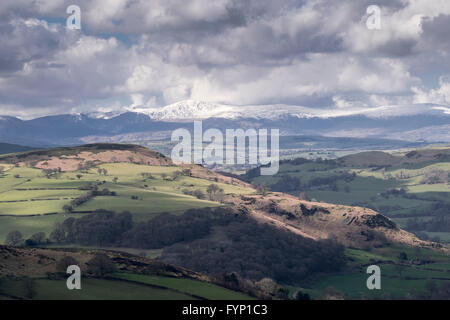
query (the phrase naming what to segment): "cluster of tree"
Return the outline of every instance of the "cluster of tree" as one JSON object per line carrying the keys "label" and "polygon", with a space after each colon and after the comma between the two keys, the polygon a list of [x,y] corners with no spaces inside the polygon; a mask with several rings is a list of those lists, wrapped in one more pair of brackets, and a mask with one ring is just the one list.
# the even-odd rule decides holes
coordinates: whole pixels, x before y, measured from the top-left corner
{"label": "cluster of tree", "polygon": [[[70,205],[64,205],[62,209],[66,212],[71,212],[75,209],[73,208],[80,206],[93,198],[93,197],[98,196],[115,196],[118,194],[114,191],[110,191],[109,189],[105,188],[99,191],[97,185],[93,185],[91,189],[86,193],[74,199],[70,202]],[[82,187],[79,188],[86,188],[86,186]],[[84,190],[86,189],[81,189]]]}
{"label": "cluster of tree", "polygon": [[336,243],[329,240],[316,242],[267,225],[260,225],[248,218],[247,220],[239,223],[231,223],[222,229],[221,234],[226,235],[226,239],[219,240],[212,237],[199,239],[189,243],[179,243],[164,249],[160,259],[164,261],[209,274],[218,274],[234,271],[246,278],[254,280],[259,280],[265,277],[269,277],[281,283],[301,283],[314,274],[338,271],[345,265],[345,258],[343,247]]}
{"label": "cluster of tree", "polygon": [[[87,267],[87,271],[91,276],[98,277],[104,277],[109,274],[114,272],[116,269],[116,267],[112,260],[104,253],[98,253],[86,263]],[[66,275],[67,268],[72,265],[80,266],[80,263],[76,259],[71,256],[66,256],[59,260],[56,266],[57,273],[64,276]],[[50,273],[49,277],[54,277]]]}
{"label": "cluster of tree", "polygon": [[149,172],[142,172],[141,175],[145,182],[148,179],[155,179],[155,177]]}
{"label": "cluster of tree", "polygon": [[78,170],[83,172],[88,173],[89,169],[93,168],[95,165],[96,164],[92,161],[87,161],[85,162],[80,162],[78,165]]}
{"label": "cluster of tree", "polygon": [[60,168],[56,168],[58,169],[43,169],[44,174],[48,180],[49,179],[53,178],[57,179],[59,178],[62,172],[62,169]]}
{"label": "cluster of tree", "polygon": [[344,182],[349,183],[355,179],[356,175],[356,173],[343,172],[343,173],[337,175],[333,175],[325,177],[316,177],[310,180],[305,186],[305,188],[311,189],[324,186],[327,186],[334,191],[338,191],[337,188],[337,182],[341,180],[346,181]]}
{"label": "cluster of tree", "polygon": [[165,213],[147,221],[139,223],[133,226],[131,213],[126,212],[119,214],[109,211],[101,210],[78,219],[72,217],[67,219],[62,223],[56,224],[54,229],[50,236],[51,241],[62,243],[60,242],[74,243],[84,245],[101,246],[105,245],[112,246],[131,247],[145,249],[154,249],[161,248],[182,241],[191,241],[208,235],[211,229],[212,225],[222,225],[238,218],[227,209],[219,208],[215,210],[214,215],[208,210],[203,211],[196,209],[187,210],[183,215],[176,216],[169,213]]}
{"label": "cluster of tree", "polygon": [[225,194],[223,189],[221,188],[216,184],[210,184],[207,188],[206,192],[207,192],[209,199],[209,200],[214,201],[222,202],[224,199]]}
{"label": "cluster of tree", "polygon": [[389,189],[385,191],[380,193],[380,196],[385,198],[389,198],[390,196],[399,197],[405,197],[407,194],[405,189],[403,188],[398,189],[394,188],[393,189]]}
{"label": "cluster of tree", "polygon": [[301,182],[299,178],[290,176],[291,175],[282,175],[278,180],[277,182],[271,185],[271,190],[279,192],[291,192],[300,190],[301,186]]}
{"label": "cluster of tree", "polygon": [[74,243],[87,246],[91,245],[98,246],[110,246],[120,242],[121,238],[124,233],[132,228],[132,216],[128,211],[117,215],[116,213],[102,210],[99,210],[95,213],[76,219],[72,217],[67,219],[62,223],[57,223],[50,235],[51,240],[58,243]]}
{"label": "cluster of tree", "polygon": [[107,176],[108,172],[107,169],[102,168],[98,168],[97,171],[99,175]]}
{"label": "cluster of tree", "polygon": [[29,238],[25,240],[24,239],[22,233],[19,231],[16,230],[9,232],[6,237],[4,244],[6,245],[13,246],[36,246],[48,243],[49,241],[46,236],[47,235],[43,232],[39,232],[34,234]]}
{"label": "cluster of tree", "polygon": [[73,208],[81,205],[92,199],[94,196],[94,191],[88,191],[88,192],[79,196],[71,201],[71,207]]}
{"label": "cluster of tree", "polygon": [[425,171],[422,179],[419,183],[428,184],[436,184],[445,183],[443,184],[449,183],[450,179],[449,181],[450,174],[448,171],[436,169],[432,169]]}
{"label": "cluster of tree", "polygon": [[246,279],[241,276],[235,272],[230,272],[214,276],[214,283],[222,286],[231,290],[245,293],[260,300],[281,299],[285,300],[289,299],[289,293],[287,289],[283,287],[278,284],[272,279],[266,277],[257,282]]}
{"label": "cluster of tree", "polygon": [[[345,181],[347,183],[351,182],[357,175],[354,173],[343,172],[343,173],[337,175],[333,175],[325,177],[317,177],[313,178],[306,183],[302,185],[301,180],[297,177],[295,177],[285,174],[279,177],[278,181],[270,186],[271,190],[279,192],[292,192],[301,190],[322,189],[327,189],[335,191],[339,191],[338,190],[337,182],[341,180]],[[345,189],[346,192],[349,192],[350,190],[347,185]]]}
{"label": "cluster of tree", "polygon": [[182,190],[183,194],[190,195],[196,197],[198,199],[206,199],[206,196],[202,190],[198,189],[192,190],[188,189],[184,189]]}
{"label": "cluster of tree", "polygon": [[148,221],[139,223],[123,235],[118,245],[125,247],[129,247],[145,249],[156,249],[171,245],[180,242],[187,242],[207,236],[210,233],[212,225],[219,223],[220,217],[225,218],[219,214],[215,220],[207,218],[207,213],[189,210],[180,216],[176,216],[168,213],[160,215]]}
{"label": "cluster of tree", "polygon": [[186,174],[186,175],[191,173],[189,169],[189,173],[187,173],[187,171],[186,170],[184,174],[183,171],[176,171],[172,172],[169,176],[167,173],[162,173],[161,176],[163,180],[170,181],[174,181],[180,176]]}
{"label": "cluster of tree", "polygon": [[[65,242],[86,245],[128,247],[144,249],[153,249],[164,248],[161,259],[170,263],[213,275],[217,275],[229,272],[236,272],[244,277],[257,281],[267,277],[283,283],[300,283],[313,274],[338,271],[345,263],[344,247],[331,240],[314,241],[276,228],[272,226],[259,224],[252,219],[238,213],[231,208],[204,208],[187,210],[183,215],[162,214],[148,221],[139,223],[133,226],[131,214],[127,213],[116,214],[112,212],[103,211],[88,215],[78,219],[70,218],[57,225],[51,235],[51,239],[56,242]],[[214,237],[216,230],[222,237]]]}

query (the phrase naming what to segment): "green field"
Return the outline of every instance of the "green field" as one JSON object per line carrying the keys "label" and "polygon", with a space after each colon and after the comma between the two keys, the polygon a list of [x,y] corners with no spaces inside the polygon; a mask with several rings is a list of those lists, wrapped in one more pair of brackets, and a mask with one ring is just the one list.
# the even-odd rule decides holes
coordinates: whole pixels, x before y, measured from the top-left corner
{"label": "green field", "polygon": [[[35,294],[31,299],[38,300],[196,300],[192,296],[173,290],[157,287],[148,286],[136,283],[123,281],[99,279],[87,278],[82,279],[81,290],[68,290],[66,284],[66,280],[57,280],[37,279],[33,280],[35,288]],[[29,298],[27,295],[27,290],[23,280],[13,279],[2,279],[0,290],[0,297],[13,297],[23,299]]]}
{"label": "green field", "polygon": [[[19,230],[27,238],[34,233],[43,231],[48,235],[51,231],[55,223],[64,221],[69,215],[63,211],[63,205],[69,205],[71,201],[88,191],[77,189],[88,184],[99,184],[99,190],[106,189],[115,192],[116,196],[96,196],[87,202],[74,208],[70,216],[79,217],[86,213],[101,209],[109,210],[117,212],[128,211],[133,214],[136,222],[147,220],[160,213],[168,212],[177,214],[191,208],[216,207],[221,203],[199,199],[183,193],[185,189],[193,191],[198,189],[206,193],[206,189],[212,182],[207,180],[181,175],[175,179],[171,178],[172,173],[181,169],[174,166],[152,166],[129,163],[108,163],[82,171],[64,172],[48,178],[42,170],[2,164],[4,171],[0,176],[0,243],[4,240],[8,231]],[[241,187],[220,183],[216,183],[224,192],[245,194],[253,191]],[[99,175],[98,168],[108,170],[106,175]],[[141,173],[150,173],[154,178],[144,178]]]}
{"label": "green field", "polygon": [[[3,242],[6,236],[10,231],[15,230],[19,230],[23,235],[25,239],[38,232],[45,232],[47,236],[51,233],[54,225],[58,222],[62,223],[65,220],[71,216],[67,214],[60,213],[62,214],[45,215],[29,217],[13,216],[0,216],[0,242]],[[80,217],[86,214],[77,214],[76,217]]]}
{"label": "green field", "polygon": [[[66,280],[53,280],[37,278],[32,280],[33,284],[34,292],[32,299],[39,300],[194,300],[198,299],[217,300],[248,300],[252,298],[244,294],[237,292],[206,282],[184,278],[174,278],[158,276],[126,273],[116,273],[106,279],[90,278],[82,278],[81,285],[81,290],[68,290],[66,284]],[[0,278],[0,299],[4,298],[23,299],[30,299],[24,278]]]}
{"label": "green field", "polygon": [[[388,216],[399,222],[401,227],[405,228],[409,218],[427,219],[436,215],[436,208],[441,208],[437,215],[450,218],[450,179],[450,163],[448,155],[449,149],[424,149],[405,154],[390,154],[378,152],[370,152],[355,154],[335,160],[323,161],[316,161],[310,160],[295,162],[295,160],[282,163],[278,174],[272,177],[264,176],[254,176],[250,179],[255,183],[268,185],[272,190],[285,192],[297,196],[303,191],[309,199],[313,201],[365,207],[370,208]],[[443,243],[450,243],[450,232],[441,230],[425,230],[413,230],[434,239],[439,239]],[[289,182],[280,187],[286,176],[299,180],[299,186],[289,190]]]}
{"label": "green field", "polygon": [[151,276],[136,274],[119,273],[114,275],[115,278],[127,280],[140,283],[159,286],[185,293],[211,300],[248,300],[250,297],[238,292],[232,291],[213,284],[202,282],[197,280],[162,277],[158,276]]}
{"label": "green field", "polygon": [[[438,253],[428,249],[424,249],[404,247],[388,247],[375,249],[370,252],[356,249],[347,249],[346,254],[351,259],[348,268],[353,270],[348,270],[336,275],[330,275],[316,279],[310,287],[303,290],[315,298],[322,298],[329,287],[333,287],[342,293],[346,299],[377,298],[401,298],[408,297],[412,298],[415,292],[424,293],[427,289],[427,284],[433,282],[438,285],[442,285],[446,282],[450,282],[450,257]],[[366,285],[367,278],[371,275],[366,273],[367,266],[372,264],[377,265],[381,268],[381,290],[369,290]],[[399,260],[398,255],[401,252],[407,253],[408,259],[425,259],[433,262],[421,265],[410,265],[409,260],[405,261]],[[395,266],[402,265],[401,269]]]}

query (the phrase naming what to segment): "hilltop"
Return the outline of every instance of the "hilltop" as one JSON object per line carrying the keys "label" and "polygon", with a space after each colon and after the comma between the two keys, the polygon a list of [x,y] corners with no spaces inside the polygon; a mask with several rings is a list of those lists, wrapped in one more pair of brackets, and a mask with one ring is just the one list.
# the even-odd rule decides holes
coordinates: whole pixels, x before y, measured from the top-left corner
{"label": "hilltop", "polygon": [[66,172],[78,170],[86,166],[96,166],[104,163],[119,162],[129,162],[148,165],[171,165],[173,161],[161,154],[140,146],[135,145],[117,144],[105,144],[91,144],[75,147],[69,147],[32,151],[0,157],[0,161],[3,162],[17,165],[20,167],[27,167],[52,170],[59,169]]}
{"label": "hilltop", "polygon": [[319,202],[303,201],[289,195],[275,192],[264,195],[250,195],[230,198],[229,202],[237,205],[252,217],[261,222],[272,224],[289,231],[315,240],[335,238],[346,246],[364,248],[372,245],[379,246],[388,243],[394,243],[415,246],[434,248],[441,248],[438,244],[420,240],[414,235],[403,230],[389,218],[373,210],[361,207],[337,205]]}
{"label": "hilltop", "polygon": [[342,157],[337,160],[340,165],[367,167],[373,167],[377,166],[381,167],[404,166],[423,163],[427,163],[446,162],[450,161],[450,148],[441,148],[435,149],[429,148],[431,149],[420,149],[407,152],[394,153],[394,154],[378,151],[363,152]]}

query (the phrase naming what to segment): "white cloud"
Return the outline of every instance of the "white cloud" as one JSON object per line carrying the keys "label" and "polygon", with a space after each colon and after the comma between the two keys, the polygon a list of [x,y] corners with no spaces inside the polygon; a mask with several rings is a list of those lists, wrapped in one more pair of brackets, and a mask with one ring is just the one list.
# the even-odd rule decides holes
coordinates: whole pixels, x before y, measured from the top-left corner
{"label": "white cloud", "polygon": [[415,93],[414,98],[414,103],[431,103],[445,105],[450,105],[450,79],[446,77],[441,77],[439,83],[439,87],[435,89],[427,90],[417,87],[412,88],[414,93]]}
{"label": "white cloud", "polygon": [[282,103],[304,105],[312,108],[333,107],[340,109],[427,102],[450,104],[449,82],[442,79],[438,88],[427,89],[428,70],[432,67],[438,77],[450,72],[449,42],[445,26],[450,25],[450,2],[445,0],[378,0],[383,12],[381,31],[368,30],[364,22],[367,7],[373,1],[327,0],[282,0],[276,3],[268,0],[217,0],[185,0],[182,5],[176,0],[150,0],[78,1],[82,11],[82,32],[66,30],[65,25],[46,22],[44,17],[65,19],[67,1],[38,1],[6,0],[0,3],[0,40],[2,44],[0,51],[0,114],[34,114],[41,112],[65,112],[92,107],[116,109],[119,102],[123,108],[154,107],[187,99],[193,99],[237,105]]}

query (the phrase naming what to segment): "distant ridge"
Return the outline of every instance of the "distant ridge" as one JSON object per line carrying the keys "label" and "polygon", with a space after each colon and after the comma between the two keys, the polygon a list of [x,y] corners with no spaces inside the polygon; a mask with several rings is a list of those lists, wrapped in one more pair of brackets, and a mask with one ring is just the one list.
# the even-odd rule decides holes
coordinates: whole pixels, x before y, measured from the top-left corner
{"label": "distant ridge", "polygon": [[134,108],[122,113],[108,113],[102,116],[99,112],[88,114],[71,114],[47,116],[29,120],[23,120],[12,117],[0,117],[0,142],[38,147],[54,147],[64,145],[75,145],[98,142],[121,142],[159,140],[170,138],[171,133],[178,128],[191,128],[193,120],[203,120],[203,130],[211,128],[222,130],[237,128],[245,129],[272,128],[279,129],[281,136],[294,136],[298,135],[349,138],[371,138],[433,143],[450,143],[450,113],[447,108],[426,104],[420,105],[368,108],[364,110],[342,110],[338,112],[328,109],[315,109],[298,106],[278,105],[246,106],[233,106],[187,100],[161,108]]}
{"label": "distant ridge", "polygon": [[24,146],[13,144],[5,143],[1,143],[0,141],[0,154],[4,154],[21,152],[28,151],[36,149],[35,148]]}

